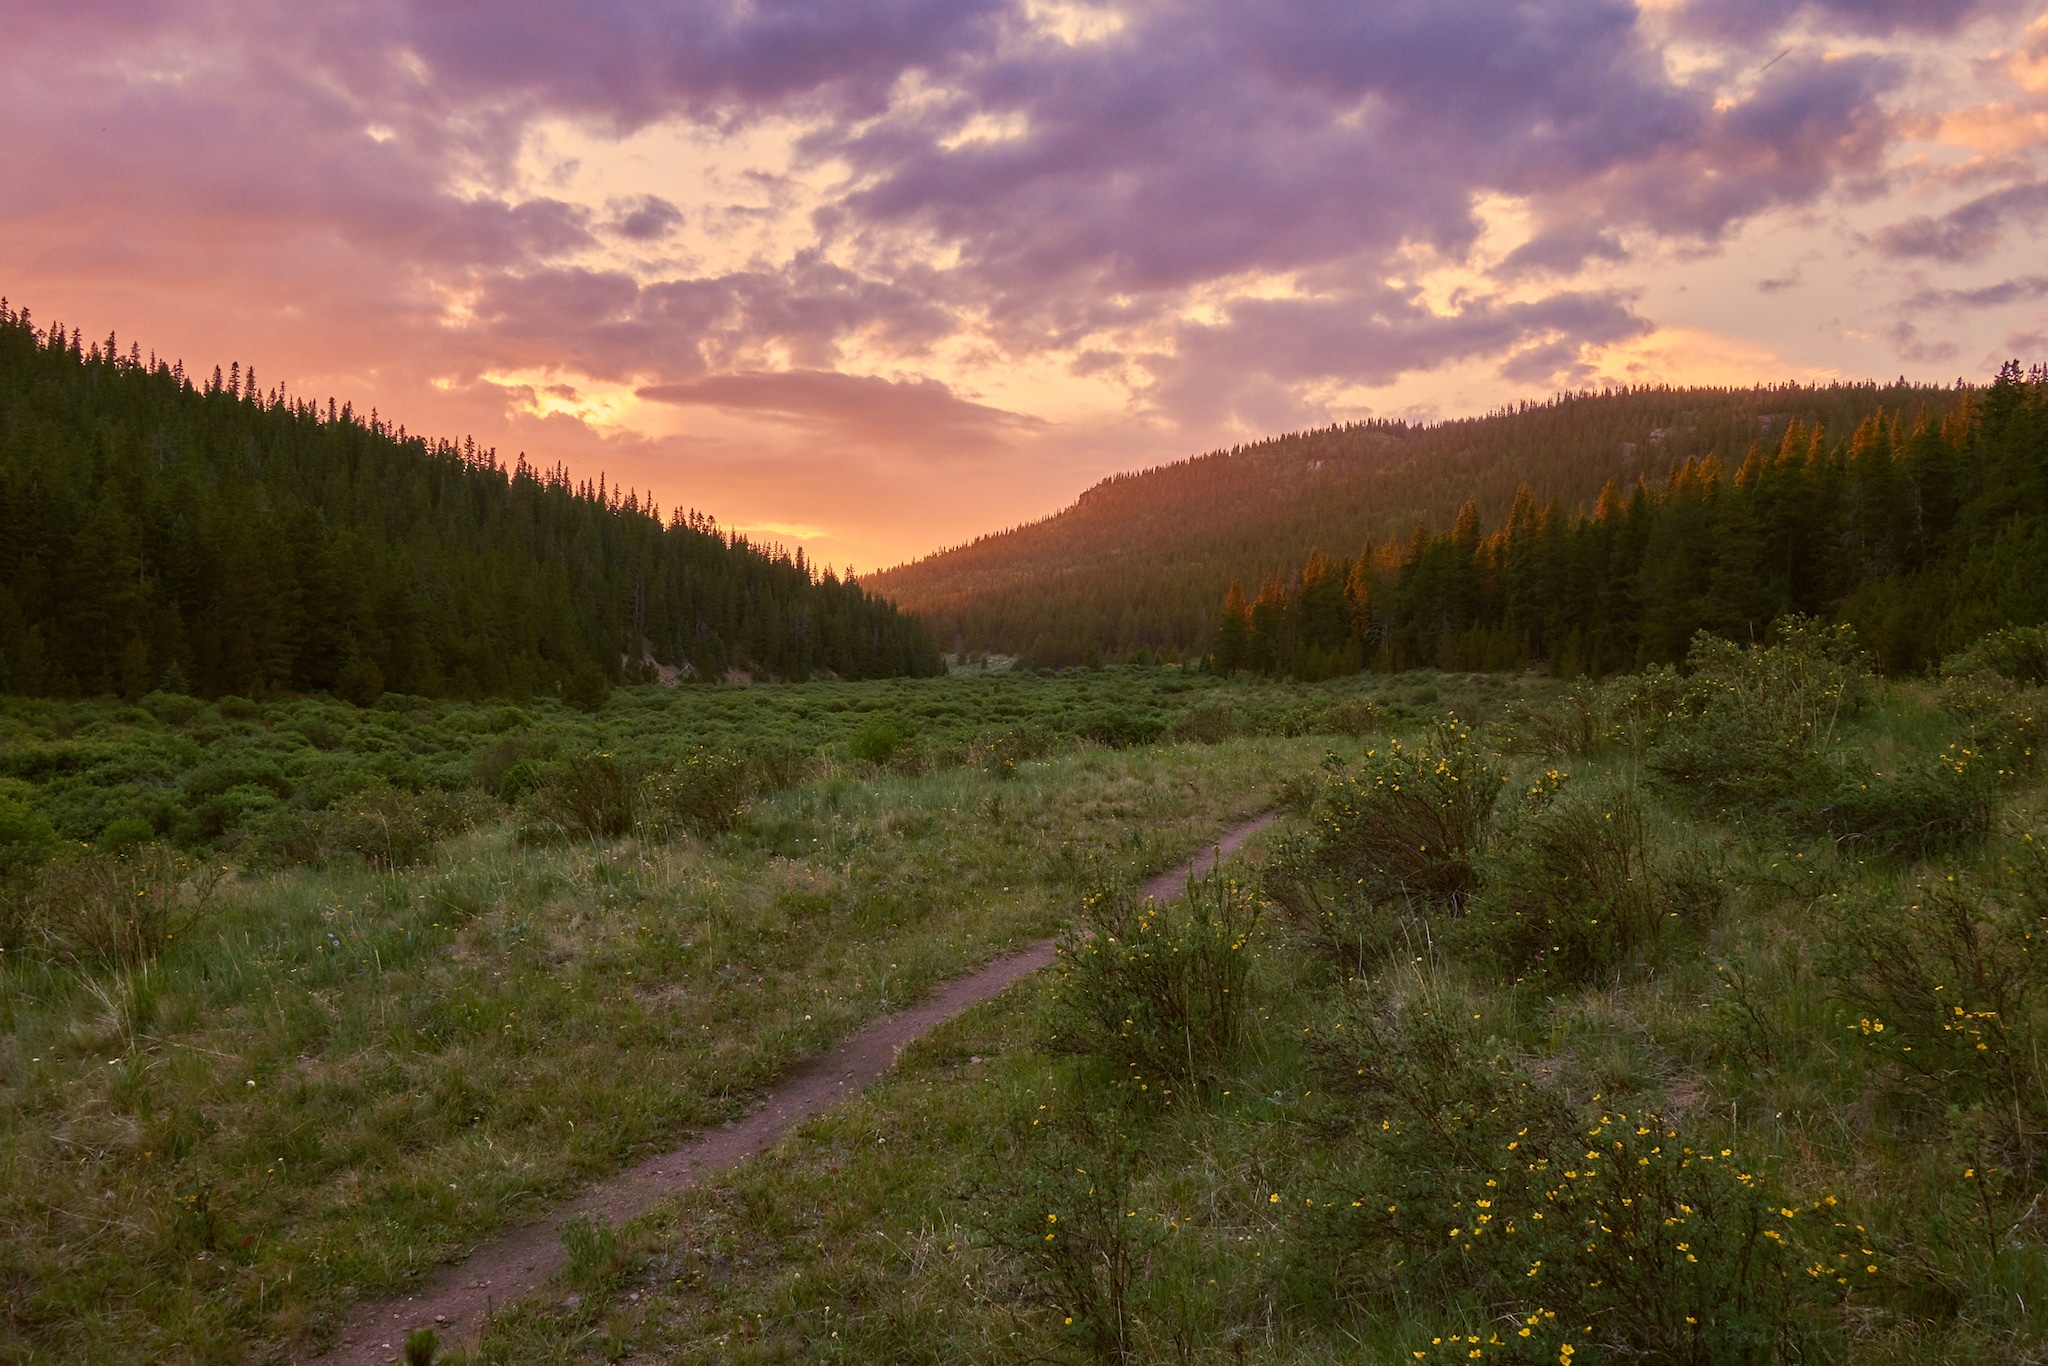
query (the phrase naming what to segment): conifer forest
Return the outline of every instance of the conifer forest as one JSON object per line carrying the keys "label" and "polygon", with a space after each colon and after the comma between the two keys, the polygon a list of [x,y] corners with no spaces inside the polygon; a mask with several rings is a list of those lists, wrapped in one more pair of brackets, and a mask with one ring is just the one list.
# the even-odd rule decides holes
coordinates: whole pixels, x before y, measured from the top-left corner
{"label": "conifer forest", "polygon": [[110,337],[96,342],[0,308],[0,691],[32,696],[141,695],[163,686],[205,697],[323,691],[370,703],[384,690],[426,697],[527,697],[651,678],[662,668],[704,680],[737,670],[792,679],[930,675],[940,664],[924,627],[849,582],[720,530],[707,516],[662,511],[636,494],[449,441],[410,435],[380,418],[263,388],[252,368],[196,376]]}

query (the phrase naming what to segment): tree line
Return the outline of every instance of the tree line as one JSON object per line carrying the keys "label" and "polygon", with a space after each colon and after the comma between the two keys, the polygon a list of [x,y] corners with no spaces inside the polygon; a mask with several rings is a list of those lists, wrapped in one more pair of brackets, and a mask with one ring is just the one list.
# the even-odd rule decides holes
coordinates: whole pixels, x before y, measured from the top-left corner
{"label": "tree line", "polygon": [[1988,387],[1964,390],[1944,414],[1874,411],[1843,437],[1792,420],[1774,445],[1753,444],[1732,473],[1713,452],[1674,460],[1662,482],[1608,480],[1591,507],[1568,512],[1558,498],[1540,505],[1525,485],[1492,528],[1470,500],[1443,531],[1418,522],[1406,536],[1366,541],[1349,560],[1312,552],[1291,571],[1270,574],[1251,598],[1233,581],[1213,622],[1211,666],[1312,679],[1363,668],[1505,669],[1541,662],[1560,675],[1601,674],[1681,659],[1696,631],[1753,641],[1781,614],[1796,613],[1850,623],[1887,672],[1913,672],[1996,627],[2048,621],[2048,369],[2010,362]]}
{"label": "tree line", "polygon": [[695,511],[663,517],[653,500],[480,448],[411,434],[380,417],[263,388],[238,364],[203,379],[111,336],[91,343],[60,325],[41,327],[0,299],[0,692],[49,696],[182,690],[204,696],[326,691],[371,701],[384,689],[425,696],[524,696],[645,679],[672,668],[683,678],[721,680],[734,668],[791,680],[933,674],[944,667],[924,626],[850,581],[730,533]]}
{"label": "tree line", "polygon": [[1099,483],[1059,514],[862,579],[862,585],[925,617],[943,648],[998,651],[1052,666],[1150,653],[1190,659],[1206,650],[1222,594],[1234,579],[1253,587],[1273,565],[1301,566],[1313,550],[1340,551],[1407,535],[1417,521],[1448,527],[1468,500],[1490,526],[1503,521],[1523,486],[1570,506],[1591,505],[1609,479],[1626,491],[1640,478],[1661,484],[1674,462],[1780,443],[1789,424],[1847,433],[1878,411],[1942,420],[1968,390],[1897,382],[1714,388],[1643,386],[1563,394],[1473,417],[1420,425],[1394,421],[1353,422],[1273,437]]}

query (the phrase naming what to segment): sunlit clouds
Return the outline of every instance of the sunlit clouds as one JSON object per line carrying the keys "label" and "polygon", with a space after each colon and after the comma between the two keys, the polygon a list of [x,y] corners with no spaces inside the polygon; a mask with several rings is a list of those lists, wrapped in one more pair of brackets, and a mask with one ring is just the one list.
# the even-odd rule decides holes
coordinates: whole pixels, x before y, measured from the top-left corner
{"label": "sunlit clouds", "polygon": [[2007,355],[2048,356],[2048,298],[2034,265],[2048,208],[2048,22],[2037,6],[1714,0],[1179,5],[967,0],[463,7],[384,1],[330,6],[10,6],[0,167],[0,293],[97,336],[112,328],[199,367],[241,358],[272,383],[613,480],[835,561],[873,567],[1053,510],[1103,474],[1271,432],[1364,416],[1442,417],[1596,384],[1981,377]]}

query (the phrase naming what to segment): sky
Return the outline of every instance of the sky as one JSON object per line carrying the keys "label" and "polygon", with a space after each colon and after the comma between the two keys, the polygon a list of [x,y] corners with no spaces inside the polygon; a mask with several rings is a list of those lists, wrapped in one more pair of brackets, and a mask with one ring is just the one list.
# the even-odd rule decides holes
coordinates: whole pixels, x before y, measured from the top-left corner
{"label": "sky", "polygon": [[2048,360],[2048,17],[2039,0],[1139,0],[650,0],[268,3],[0,0],[0,290],[17,308],[208,370],[238,360],[269,385],[597,476],[843,568],[874,569],[1054,512],[1099,478],[1261,436],[1366,417],[1447,418],[1603,384],[1986,379],[2003,359]]}

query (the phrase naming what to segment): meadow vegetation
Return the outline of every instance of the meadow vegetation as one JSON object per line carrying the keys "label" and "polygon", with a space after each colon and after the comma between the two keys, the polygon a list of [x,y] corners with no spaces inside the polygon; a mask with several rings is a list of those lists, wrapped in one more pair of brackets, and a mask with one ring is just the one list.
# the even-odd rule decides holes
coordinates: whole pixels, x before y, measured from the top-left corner
{"label": "meadow vegetation", "polygon": [[[2048,1083],[2039,1060],[2048,1013],[2048,857],[2035,743],[2048,631],[1998,632],[1922,681],[1882,681],[1844,629],[1789,617],[1751,649],[1702,638],[1683,664],[1597,683],[1422,674],[1274,686],[1141,669],[619,694],[595,714],[538,704],[500,727],[459,703],[360,711],[335,704],[9,703],[7,754],[81,755],[9,769],[0,1055],[6,1352],[21,1359],[242,1361],[302,1356],[347,1310],[691,1129],[738,1115],[773,1077],[877,1013],[1032,937],[1061,933],[1058,967],[925,1038],[890,1077],[739,1170],[624,1226],[569,1224],[563,1282],[493,1316],[473,1361],[2009,1362],[2048,1359],[2036,1312],[2047,1290]],[[1272,807],[1283,817],[1237,860],[1162,905],[1132,891],[1238,817]],[[265,762],[285,781],[215,830],[179,825],[189,775]]]}
{"label": "meadow vegetation", "polygon": [[1442,698],[1436,717],[1318,744],[1274,795],[1289,814],[1250,854],[1164,907],[1132,902],[1128,868],[1074,891],[1059,969],[929,1035],[889,1078],[734,1175],[623,1229],[609,1279],[573,1299],[544,1296],[497,1318],[476,1354],[481,1361],[745,1361],[2020,1362],[2048,1359],[2037,1308],[2048,1291],[2041,1198],[2048,1182],[2048,1078],[2042,1075],[2048,882],[2034,737],[2047,633],[2001,632],[1921,682],[1879,682],[1845,633],[1793,618],[1751,650],[1701,642],[1681,668],[1500,698],[1403,679]]}
{"label": "meadow vegetation", "polygon": [[[372,709],[329,700],[0,701],[0,1357],[11,1360],[231,1362],[302,1359],[358,1299],[396,1290],[494,1230],[539,1216],[592,1179],[745,1111],[775,1077],[874,1016],[1060,926],[1087,889],[1168,867],[1253,810],[1333,743],[1426,706],[1372,684],[1309,690],[1125,669],[851,684],[620,690],[594,712],[548,702],[500,707],[387,696]],[[636,1264],[616,1231],[570,1229],[571,1273],[594,1296]]]}

